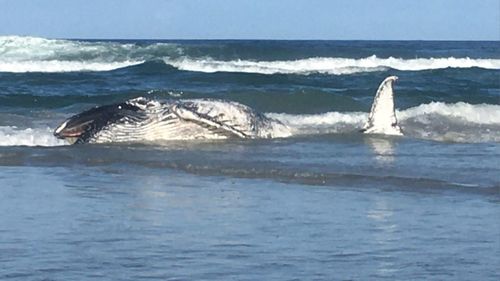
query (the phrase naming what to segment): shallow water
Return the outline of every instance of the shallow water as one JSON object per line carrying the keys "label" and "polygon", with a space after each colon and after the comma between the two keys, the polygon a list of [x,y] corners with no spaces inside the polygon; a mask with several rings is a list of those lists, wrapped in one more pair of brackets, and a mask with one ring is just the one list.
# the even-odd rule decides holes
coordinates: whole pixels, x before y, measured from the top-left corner
{"label": "shallow water", "polygon": [[488,195],[450,191],[393,190],[392,186],[380,185],[362,188],[347,185],[317,186],[275,182],[271,180],[230,178],[223,176],[200,176],[169,169],[140,168],[136,169],[83,167],[13,167],[2,169],[1,219],[0,223],[2,279],[36,280],[51,279],[137,280],[148,279],[195,280],[328,279],[471,279],[494,280],[499,278],[500,249],[498,216],[500,212],[499,198]]}
{"label": "shallow water", "polygon": [[[500,55],[497,42],[209,41],[81,41],[20,37],[0,37],[0,262],[0,280],[353,280],[500,280],[500,114]],[[68,145],[52,136],[52,130],[66,118],[96,105],[120,102],[140,95],[155,99],[220,98],[241,102],[282,121],[294,130],[292,137],[279,139]],[[400,78],[395,88],[397,112],[405,137],[363,135],[358,132],[367,116],[377,85],[387,76],[397,74]]]}
{"label": "shallow water", "polygon": [[[65,280],[69,279],[126,280],[159,279],[185,280],[340,279],[471,279],[494,280],[499,278],[500,246],[498,217],[500,213],[499,170],[497,163],[500,152],[496,144],[450,144],[402,139],[368,138],[361,142],[347,137],[331,137],[320,140],[302,140],[183,144],[170,144],[169,148],[151,145],[97,145],[45,148],[18,147],[15,151],[0,149],[1,163],[0,228],[2,279],[36,280],[40,279]],[[470,161],[481,160],[470,169]]]}

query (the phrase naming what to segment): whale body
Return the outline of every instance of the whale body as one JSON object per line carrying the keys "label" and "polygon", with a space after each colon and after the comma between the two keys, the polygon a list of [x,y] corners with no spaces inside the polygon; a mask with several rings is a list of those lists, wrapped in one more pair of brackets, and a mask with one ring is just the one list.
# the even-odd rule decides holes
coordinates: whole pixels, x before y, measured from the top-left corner
{"label": "whale body", "polygon": [[[54,135],[71,143],[143,142],[147,141],[170,140],[215,139],[241,138],[246,139],[287,137],[292,135],[291,129],[280,121],[266,116],[245,105],[231,101],[211,99],[174,100],[158,101],[142,97],[138,97],[121,103],[99,106],[75,115],[66,120],[54,130]],[[398,78],[390,75],[381,83],[377,91],[368,120],[361,131],[365,133],[376,134],[403,135],[397,121],[394,106],[393,82]]]}
{"label": "whale body", "polygon": [[145,141],[170,140],[211,139],[246,138],[250,139],[257,138],[264,138],[285,137],[290,135],[289,128],[279,121],[268,117],[255,111],[249,107],[235,102],[222,100],[208,99],[160,101],[140,97],[121,103],[96,107],[71,117],[55,129],[54,135],[59,138],[65,139],[72,143],[136,142]]}

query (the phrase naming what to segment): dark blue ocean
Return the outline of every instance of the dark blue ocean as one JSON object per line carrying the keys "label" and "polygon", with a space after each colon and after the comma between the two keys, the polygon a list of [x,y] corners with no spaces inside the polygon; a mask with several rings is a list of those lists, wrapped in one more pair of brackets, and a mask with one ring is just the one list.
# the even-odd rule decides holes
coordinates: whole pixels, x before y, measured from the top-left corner
{"label": "dark blue ocean", "polygon": [[[0,280],[500,280],[500,42],[361,41],[239,41],[67,40],[12,36],[0,38]],[[295,129],[291,137],[260,140],[177,141],[69,145],[51,135],[55,127],[68,117],[95,106],[120,102],[140,96],[160,100],[215,98],[240,102]],[[379,83],[390,74],[400,77],[394,87],[397,115],[405,136],[366,135],[359,132],[366,119]]]}

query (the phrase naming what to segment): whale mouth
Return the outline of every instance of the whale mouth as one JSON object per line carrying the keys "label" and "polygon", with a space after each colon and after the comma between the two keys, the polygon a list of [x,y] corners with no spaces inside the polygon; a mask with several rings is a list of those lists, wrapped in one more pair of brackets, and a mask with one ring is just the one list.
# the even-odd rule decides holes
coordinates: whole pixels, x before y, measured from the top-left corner
{"label": "whale mouth", "polygon": [[67,119],[53,131],[53,135],[60,139],[64,139],[72,144],[75,143],[83,143],[88,142],[105,127],[127,117],[132,118],[138,118],[137,116],[141,114],[141,109],[132,104],[126,103],[115,104],[98,106],[75,115]]}
{"label": "whale mouth", "polygon": [[54,130],[53,135],[60,139],[64,139],[72,143],[91,137],[92,134],[104,126],[108,122],[109,118],[109,106],[103,106],[101,107],[96,107],[75,115],[67,119]]}
{"label": "whale mouth", "polygon": [[82,122],[82,120],[75,120],[75,118],[70,118],[57,127],[54,131],[53,135],[60,139],[64,139],[71,144],[75,143],[85,133],[90,129],[91,125],[95,120],[87,120]]}

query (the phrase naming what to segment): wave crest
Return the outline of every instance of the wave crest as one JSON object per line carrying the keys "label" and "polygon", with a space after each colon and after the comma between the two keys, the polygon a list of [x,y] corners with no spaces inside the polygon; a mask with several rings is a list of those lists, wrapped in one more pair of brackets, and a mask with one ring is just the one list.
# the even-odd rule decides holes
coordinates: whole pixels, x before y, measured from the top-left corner
{"label": "wave crest", "polygon": [[475,105],[462,102],[451,104],[440,102],[432,102],[428,104],[424,104],[398,112],[398,117],[403,120],[411,118],[433,115],[433,114],[455,120],[458,122],[471,123],[481,125],[500,125],[500,105],[484,104],[477,104]]}
{"label": "wave crest", "polygon": [[58,139],[54,137],[50,128],[29,128],[21,129],[14,126],[0,126],[0,146],[58,146],[68,144],[64,141]]}
{"label": "wave crest", "polygon": [[500,69],[500,59],[486,59],[458,58],[451,57],[447,58],[428,58],[406,59],[390,57],[388,58],[381,58],[374,55],[362,59],[346,58],[322,57],[283,61],[259,61],[241,60],[223,61],[210,58],[198,59],[188,57],[176,58],[164,58],[165,63],[182,70],[205,72],[209,73],[216,72],[235,72],[269,74],[305,74],[318,73],[338,75],[366,72],[383,71],[389,69],[395,69],[403,71],[415,71],[450,68],[470,68],[475,67],[487,69]]}
{"label": "wave crest", "polygon": [[[427,139],[439,141],[464,142],[500,142],[500,105],[482,104],[474,105],[462,102],[451,104],[439,102],[433,102],[402,110],[397,110],[398,119],[406,137]],[[272,113],[266,115],[279,120],[291,128],[294,135],[306,135],[340,133],[351,133],[359,130],[368,118],[368,113],[362,112],[330,112],[322,114],[306,115],[296,115]]]}
{"label": "wave crest", "polygon": [[89,71],[108,71],[126,67],[143,63],[143,61],[132,61],[110,62],[91,62],[50,60],[48,61],[29,61],[7,62],[0,62],[0,72],[24,73],[27,72],[66,72]]}
{"label": "wave crest", "polygon": [[315,73],[342,75],[366,72],[383,71],[390,69],[395,69],[403,71],[414,71],[451,68],[469,68],[476,67],[486,69],[500,69],[500,59],[484,58],[455,57],[439,58],[423,58],[407,59],[391,57],[385,58],[380,58],[375,55],[363,58],[323,57],[315,57],[292,60],[265,60],[251,59],[221,60],[210,57],[199,57],[205,55],[209,52],[201,47],[185,44],[181,44],[158,42],[139,42],[133,43],[113,41],[83,41],[14,36],[0,36],[0,72],[57,72],[80,71],[107,71],[125,67],[149,61],[163,60],[166,64],[185,71],[212,72],[229,72],[271,74],[299,74],[304,75]]}
{"label": "wave crest", "polygon": [[0,36],[0,72],[63,72],[86,71],[107,71],[139,64],[165,56],[176,54],[182,54],[182,50],[176,44],[164,43],[158,43],[145,45],[117,42],[85,41],[53,39],[49,39],[34,37],[6,36]]}

